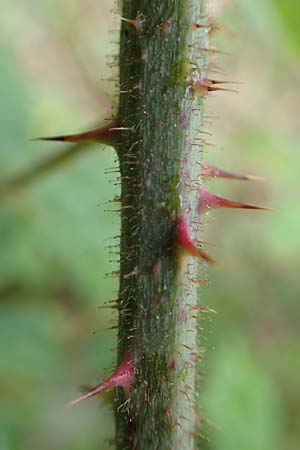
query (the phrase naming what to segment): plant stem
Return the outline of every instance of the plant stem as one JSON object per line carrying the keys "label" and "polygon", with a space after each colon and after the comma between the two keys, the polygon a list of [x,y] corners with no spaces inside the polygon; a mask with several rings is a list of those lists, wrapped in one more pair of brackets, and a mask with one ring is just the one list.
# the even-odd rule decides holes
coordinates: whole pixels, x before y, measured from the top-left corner
{"label": "plant stem", "polygon": [[119,291],[119,342],[118,359],[120,364],[128,352],[133,353],[136,370],[136,382],[128,398],[119,388],[116,405],[117,433],[117,450],[189,450],[194,449],[195,413],[195,373],[197,354],[197,326],[191,305],[197,303],[197,284],[189,281],[198,277],[197,261],[190,257],[184,269],[176,251],[176,220],[179,210],[185,214],[193,237],[197,239],[199,218],[200,157],[201,145],[199,130],[202,125],[203,100],[194,97],[193,90],[188,88],[195,72],[205,74],[206,52],[201,53],[200,48],[207,48],[207,33],[204,28],[192,26],[199,23],[204,12],[203,3],[198,0],[123,0],[123,19],[133,19],[132,23],[123,21],[121,29],[120,68],[120,97],[118,119],[121,125],[135,131],[124,134],[118,145],[122,186],[120,293]]}

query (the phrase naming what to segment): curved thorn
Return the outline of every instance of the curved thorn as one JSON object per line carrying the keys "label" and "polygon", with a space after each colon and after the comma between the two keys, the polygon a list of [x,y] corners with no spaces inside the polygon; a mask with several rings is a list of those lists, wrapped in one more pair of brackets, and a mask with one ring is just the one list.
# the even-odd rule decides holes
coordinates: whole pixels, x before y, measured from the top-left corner
{"label": "curved thorn", "polygon": [[129,19],[124,17],[120,17],[120,20],[129,24],[133,26],[138,30],[141,30],[144,20],[142,16],[139,16],[135,19]]}
{"label": "curved thorn", "polygon": [[223,88],[219,87],[207,86],[207,91],[209,92],[222,91],[227,92],[238,93],[238,91],[233,89]]}
{"label": "curved thorn", "polygon": [[114,121],[105,126],[94,129],[89,131],[76,134],[68,135],[61,135],[50,137],[39,137],[32,140],[54,141],[71,142],[69,143],[80,142],[98,142],[106,144],[111,145],[116,142],[118,138],[119,130],[117,122]]}
{"label": "curved thorn", "polygon": [[92,388],[86,393],[78,397],[67,403],[67,406],[72,406],[80,402],[81,401],[89,398],[96,395],[109,389],[106,384],[107,383],[101,383]]}
{"label": "curved thorn", "polygon": [[67,406],[72,406],[78,403],[83,400],[90,398],[102,392],[107,391],[115,387],[121,386],[126,392],[130,392],[134,383],[135,377],[135,367],[132,353],[128,353],[121,364],[113,373],[113,374],[101,383],[92,388],[86,393],[76,398],[68,403]]}
{"label": "curved thorn", "polygon": [[203,212],[203,211],[215,208],[225,208],[244,209],[267,210],[271,210],[271,208],[263,207],[251,204],[241,203],[243,202],[232,201],[227,199],[211,193],[201,186],[200,191],[201,200],[200,198],[200,211]]}
{"label": "curved thorn", "polygon": [[211,84],[243,84],[243,82],[236,81],[222,80],[215,80],[211,79],[209,80]]}
{"label": "curved thorn", "polygon": [[235,89],[230,89],[219,87],[213,86],[216,84],[228,83],[232,84],[237,82],[227,81],[223,81],[215,80],[203,77],[202,75],[197,74],[192,83],[192,88],[197,92],[204,94],[215,91],[225,91],[237,93],[239,91],[233,90]]}
{"label": "curved thorn", "polygon": [[247,180],[251,181],[258,180],[263,180],[263,178],[261,177],[250,175],[244,175],[230,172],[217,168],[205,161],[201,161],[202,171],[202,175],[211,177],[220,178],[232,179],[241,180]]}
{"label": "curved thorn", "polygon": [[197,257],[202,259],[211,264],[217,264],[214,260],[201,249],[197,247],[196,243],[191,239],[186,219],[182,213],[177,218],[176,242],[176,243],[179,248],[183,253],[188,255]]}

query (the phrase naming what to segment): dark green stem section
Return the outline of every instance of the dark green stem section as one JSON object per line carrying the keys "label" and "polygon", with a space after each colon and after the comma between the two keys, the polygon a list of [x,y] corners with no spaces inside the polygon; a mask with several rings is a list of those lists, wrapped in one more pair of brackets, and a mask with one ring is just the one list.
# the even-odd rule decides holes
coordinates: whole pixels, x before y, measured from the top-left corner
{"label": "dark green stem section", "polygon": [[136,366],[136,382],[129,396],[119,389],[116,405],[117,433],[117,450],[190,450],[194,448],[195,410],[196,322],[190,305],[197,302],[196,284],[189,281],[197,276],[197,262],[190,258],[184,270],[177,256],[175,236],[177,215],[180,209],[186,216],[193,236],[197,237],[200,165],[200,145],[199,134],[203,104],[188,87],[195,71],[203,73],[205,66],[205,56],[201,55],[199,48],[207,46],[205,30],[192,25],[200,22],[203,14],[202,2],[177,0],[124,0],[122,16],[127,19],[138,19],[134,24],[122,22],[120,49],[120,98],[118,119],[121,126],[133,130],[124,134],[118,145],[122,187],[120,292],[119,297],[119,364],[130,350],[133,354]]}

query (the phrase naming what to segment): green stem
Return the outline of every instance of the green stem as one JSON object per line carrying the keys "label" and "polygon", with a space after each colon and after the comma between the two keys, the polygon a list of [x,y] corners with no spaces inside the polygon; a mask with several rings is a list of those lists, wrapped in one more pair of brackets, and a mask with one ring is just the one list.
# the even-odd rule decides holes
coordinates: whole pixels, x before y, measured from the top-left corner
{"label": "green stem", "polygon": [[117,449],[162,450],[190,450],[194,448],[195,414],[195,376],[197,353],[196,321],[190,305],[197,303],[197,288],[190,280],[197,277],[197,262],[190,257],[185,270],[181,270],[176,251],[176,217],[180,209],[186,215],[193,237],[197,238],[199,217],[200,145],[198,130],[202,127],[203,102],[188,88],[194,69],[204,74],[207,52],[200,53],[199,48],[207,47],[207,34],[203,28],[192,26],[200,21],[204,11],[202,2],[178,0],[124,0],[122,16],[127,19],[138,19],[134,24],[123,22],[121,27],[119,124],[124,127],[134,128],[135,132],[124,134],[118,145],[122,186],[120,293],[119,291],[119,364],[128,352],[133,352],[136,369],[136,382],[129,398],[119,389],[116,409],[117,427]]}

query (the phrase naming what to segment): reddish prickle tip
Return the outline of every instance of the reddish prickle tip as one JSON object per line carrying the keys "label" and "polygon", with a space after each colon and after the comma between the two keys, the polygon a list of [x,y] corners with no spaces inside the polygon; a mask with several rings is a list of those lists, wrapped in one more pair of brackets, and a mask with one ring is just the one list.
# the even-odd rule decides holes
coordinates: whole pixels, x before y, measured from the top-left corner
{"label": "reddish prickle tip", "polygon": [[211,264],[215,264],[215,261],[202,250],[203,249],[198,248],[196,244],[192,239],[189,232],[188,225],[186,219],[182,213],[177,218],[177,226],[176,241],[177,245],[181,252],[188,255],[197,257],[203,259],[207,262]]}
{"label": "reddish prickle tip", "polygon": [[250,204],[240,203],[242,202],[231,201],[211,193],[201,186],[200,191],[200,208],[201,212],[209,209],[216,208],[234,208],[247,209],[266,210],[270,210],[270,208],[263,207]]}
{"label": "reddish prickle tip", "polygon": [[220,178],[232,179],[241,180],[258,180],[262,178],[250,175],[245,175],[233,173],[217,168],[205,161],[201,161],[202,171],[202,175],[211,177]]}
{"label": "reddish prickle tip", "polygon": [[122,387],[128,394],[131,390],[135,380],[135,368],[134,361],[132,353],[128,353],[119,367],[114,371],[112,375],[102,382],[91,389],[86,393],[76,398],[68,403],[67,406],[72,406],[83,400],[87,399],[96,395],[102,392],[107,391],[113,388],[118,387]]}
{"label": "reddish prickle tip", "polygon": [[176,371],[177,369],[176,361],[173,359],[170,364],[170,366],[171,370]]}
{"label": "reddish prickle tip", "polygon": [[238,93],[237,92],[236,90],[219,87],[214,86],[220,84],[230,84],[237,83],[232,81],[227,81],[215,80],[206,78],[201,75],[197,74],[192,83],[191,88],[193,88],[195,92],[197,92],[201,94],[207,94],[208,92],[217,91],[225,91]]}
{"label": "reddish prickle tip", "polygon": [[85,132],[77,134],[67,135],[62,135],[50,137],[41,137],[33,140],[56,141],[60,141],[73,143],[80,142],[98,142],[109,145],[113,145],[118,138],[119,130],[117,122],[114,121],[109,123],[109,124],[99,128]]}
{"label": "reddish prickle tip", "polygon": [[141,30],[143,25],[144,19],[143,20],[142,16],[139,16],[135,19],[130,19],[122,17],[121,16],[120,20],[130,24],[130,25],[134,26],[137,30]]}

